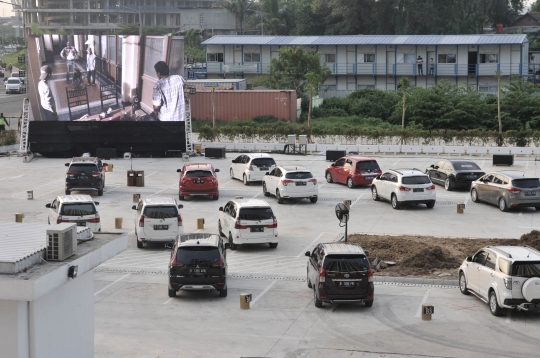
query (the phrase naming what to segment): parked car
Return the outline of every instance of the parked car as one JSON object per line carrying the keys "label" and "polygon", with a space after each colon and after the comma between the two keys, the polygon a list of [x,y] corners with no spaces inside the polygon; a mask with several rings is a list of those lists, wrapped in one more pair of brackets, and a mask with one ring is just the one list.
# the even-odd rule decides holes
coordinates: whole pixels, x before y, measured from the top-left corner
{"label": "parked car", "polygon": [[259,199],[248,199],[238,198],[228,202],[225,206],[219,208],[218,230],[219,234],[228,238],[231,250],[236,250],[239,244],[255,244],[268,243],[271,249],[278,247],[278,222],[270,206],[266,201]]}
{"label": "parked car", "polygon": [[492,314],[496,316],[502,315],[504,308],[531,311],[540,311],[540,251],[527,246],[488,246],[481,249],[473,256],[465,259],[459,269],[459,283],[460,291],[466,295],[472,293],[488,304]]}
{"label": "parked car", "polygon": [[433,208],[435,204],[436,200],[435,186],[427,175],[417,169],[402,169],[396,170],[392,169],[387,171],[379,177],[374,179],[372,185],[372,196],[373,200],[378,201],[382,199],[390,201],[394,209],[400,209],[403,205],[410,204],[425,204],[429,208]]}
{"label": "parked car", "polygon": [[540,179],[536,177],[521,171],[501,171],[499,172],[491,172],[486,174],[472,183],[470,193],[472,202],[484,202],[498,205],[500,210],[505,212],[513,208],[532,207],[540,211]]}
{"label": "parked car", "polygon": [[356,156],[347,156],[337,160],[336,162],[331,164],[325,171],[325,177],[328,183],[334,182],[347,184],[348,188],[353,188],[358,185],[370,185],[375,177],[379,176],[382,172],[376,160],[370,157]]}
{"label": "parked car", "polygon": [[268,173],[263,178],[263,192],[265,196],[275,195],[277,202],[280,204],[284,203],[284,200],[290,198],[306,198],[310,199],[311,203],[316,203],[318,199],[318,190],[317,181],[306,167],[290,165],[288,166],[278,166]]}
{"label": "parked car", "polygon": [[101,231],[100,216],[96,207],[100,202],[94,202],[91,196],[87,195],[67,195],[56,197],[51,203],[45,204],[48,209],[48,224],[75,223],[79,226],[89,227],[92,232],[97,232]]}
{"label": "parked car", "polygon": [[68,167],[65,180],[65,194],[67,195],[71,194],[71,191],[97,191],[98,196],[102,196],[105,185],[105,169],[103,168],[109,165],[106,163],[102,163],[101,159],[97,157],[73,157],[71,162],[64,165]]}
{"label": "parked car", "polygon": [[470,188],[472,182],[485,174],[475,162],[467,160],[448,160],[444,159],[436,162],[426,169],[426,173],[434,183],[443,185],[448,192],[456,188]]}
{"label": "parked car", "polygon": [[23,89],[22,82],[18,77],[9,77],[6,83],[6,94],[15,92],[18,93],[23,93]]}
{"label": "parked car", "polygon": [[136,211],[134,222],[137,245],[138,248],[143,248],[144,243],[170,243],[175,241],[178,235],[183,233],[183,228],[182,217],[179,209],[183,209],[183,205],[178,205],[175,199],[164,197],[151,197],[149,198],[141,198],[137,205],[132,206],[132,209]]}
{"label": "parked car", "polygon": [[265,174],[275,168],[276,164],[275,160],[268,154],[264,153],[254,153],[252,154],[245,154],[239,156],[233,160],[230,170],[230,175],[231,179],[237,178],[242,179],[244,184],[248,186],[251,181],[262,181]]}
{"label": "parked car", "polygon": [[183,200],[187,196],[195,196],[199,195],[212,196],[213,200],[219,200],[219,195],[218,180],[216,174],[220,170],[213,168],[212,164],[204,163],[190,163],[184,164],[183,168],[176,171],[180,173],[179,184],[179,200]]}
{"label": "parked car", "polygon": [[221,297],[227,297],[227,272],[226,251],[228,244],[223,242],[220,236],[214,234],[196,233],[191,234],[181,235],[173,242],[165,245],[172,250],[169,265],[169,278],[168,293],[169,297],[175,297],[177,291],[182,290],[203,291],[217,291]]}
{"label": "parked car", "polygon": [[365,252],[359,244],[333,242],[331,243],[318,244],[316,248],[311,252],[308,251],[304,254],[309,257],[307,265],[307,284],[308,288],[312,288],[314,292],[314,303],[316,307],[321,308],[324,303],[346,303],[353,302],[364,303],[366,307],[372,307],[374,300],[373,270],[371,268]]}

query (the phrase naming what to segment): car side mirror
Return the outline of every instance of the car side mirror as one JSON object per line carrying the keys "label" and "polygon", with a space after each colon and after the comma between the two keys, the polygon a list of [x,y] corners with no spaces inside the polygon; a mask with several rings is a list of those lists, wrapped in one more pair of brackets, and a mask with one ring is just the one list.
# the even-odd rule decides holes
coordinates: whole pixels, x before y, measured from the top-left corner
{"label": "car side mirror", "polygon": [[178,207],[180,209],[184,208],[183,207],[183,204],[179,204]]}
{"label": "car side mirror", "polygon": [[220,170],[218,169],[213,170],[216,172],[220,172]]}
{"label": "car side mirror", "polygon": [[137,209],[135,205],[133,205],[132,208],[134,210],[136,210]]}
{"label": "car side mirror", "polygon": [[306,251],[305,254],[305,256],[310,257],[311,257],[311,255],[310,251]]}
{"label": "car side mirror", "polygon": [[101,164],[105,167],[108,167],[108,163],[103,163]]}
{"label": "car side mirror", "polygon": [[45,205],[47,209],[48,208],[51,208],[51,204],[50,203]]}
{"label": "car side mirror", "polygon": [[69,167],[69,163],[65,163],[65,166],[68,167]]}
{"label": "car side mirror", "polygon": [[181,173],[182,171],[182,169],[177,169],[177,171],[175,172]]}
{"label": "car side mirror", "polygon": [[223,207],[219,207],[219,211],[223,211]]}
{"label": "car side mirror", "polygon": [[167,243],[164,245],[166,249],[171,249],[172,251],[173,247],[172,243]]}
{"label": "car side mirror", "polygon": [[433,164],[429,166],[432,168],[436,168],[435,167]]}
{"label": "car side mirror", "polygon": [[466,259],[467,262],[472,262],[472,257],[470,256],[469,255]]}
{"label": "car side mirror", "polygon": [[224,248],[227,249],[225,250],[230,249],[230,244],[229,243],[225,243],[224,246]]}
{"label": "car side mirror", "polygon": [[266,171],[265,175],[269,175],[271,173],[267,172]]}
{"label": "car side mirror", "polygon": [[382,180],[381,176],[380,175],[375,177],[377,178],[375,179]]}
{"label": "car side mirror", "polygon": [[95,205],[99,205],[99,202],[94,202]]}
{"label": "car side mirror", "polygon": [[232,160],[232,163],[236,163],[236,160]]}
{"label": "car side mirror", "polygon": [[335,163],[332,163],[331,166],[334,167],[335,167]]}

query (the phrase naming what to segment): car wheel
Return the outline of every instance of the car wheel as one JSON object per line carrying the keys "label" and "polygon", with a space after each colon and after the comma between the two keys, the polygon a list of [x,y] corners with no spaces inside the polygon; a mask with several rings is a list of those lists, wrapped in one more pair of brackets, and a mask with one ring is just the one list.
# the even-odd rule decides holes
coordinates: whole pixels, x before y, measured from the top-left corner
{"label": "car wheel", "polygon": [[373,306],[373,302],[375,301],[365,301],[365,306],[367,307],[371,307]]}
{"label": "car wheel", "polygon": [[215,195],[217,196],[212,196],[212,199],[215,200],[219,200],[219,195]]}
{"label": "car wheel", "polygon": [[278,244],[279,243],[269,243],[269,247],[272,248],[277,248]]}
{"label": "car wheel", "polygon": [[476,189],[472,189],[471,192],[471,200],[476,203],[480,202],[480,200],[478,198],[478,194]]}
{"label": "car wheel", "polygon": [[249,185],[249,182],[247,181],[247,177],[244,173],[243,177],[243,181],[244,185],[247,185],[245,186]]}
{"label": "car wheel", "polygon": [[223,236],[221,221],[219,219],[218,221],[218,233],[220,237]]}
{"label": "car wheel", "polygon": [[137,248],[142,249],[144,245],[143,242],[142,242],[137,239],[136,240],[137,244]]}
{"label": "car wheel", "polygon": [[284,199],[280,196],[280,194],[279,190],[276,190],[276,199],[278,204],[282,204],[284,203]]}
{"label": "car wheel", "polygon": [[222,297],[227,297],[227,287],[225,287],[219,291],[219,296]]}
{"label": "car wheel", "polygon": [[492,290],[489,294],[489,298],[488,303],[489,301],[490,312],[495,316],[501,316],[503,313],[503,308],[499,306],[495,292]]}
{"label": "car wheel", "polygon": [[380,196],[379,198],[376,186],[372,186],[372,197],[374,201],[380,201]]}
{"label": "car wheel", "polygon": [[538,206],[534,208],[537,210],[540,211],[540,206]]}
{"label": "car wheel", "polygon": [[98,196],[103,196],[103,188],[99,189],[98,190]]}
{"label": "car wheel", "polygon": [[502,212],[506,212],[508,211],[508,207],[506,201],[502,196],[499,200],[499,208]]}
{"label": "car wheel", "polygon": [[185,200],[185,196],[179,195],[179,200],[184,201]]}
{"label": "car wheel", "polygon": [[330,172],[327,172],[326,177],[326,179],[328,183],[332,183],[333,181],[332,176]]}
{"label": "car wheel", "polygon": [[306,277],[307,287],[309,288],[313,288],[312,285],[312,284],[309,278],[309,271],[308,269]]}
{"label": "car wheel", "polygon": [[311,197],[309,198],[311,203],[317,203],[318,199],[318,197]]}
{"label": "car wheel", "polygon": [[394,194],[392,194],[391,201],[392,208],[397,210],[400,209],[401,205],[398,200],[396,195]]}
{"label": "car wheel", "polygon": [[230,178],[232,179],[236,178],[234,177],[234,173],[233,169],[230,169]]}
{"label": "car wheel", "polygon": [[453,190],[452,185],[449,178],[448,177],[445,181],[445,182],[444,186],[447,191],[451,191]]}
{"label": "car wheel", "polygon": [[462,294],[466,295],[470,295],[470,293],[467,287],[465,275],[464,276],[463,272],[460,272],[459,275],[459,287]]}
{"label": "car wheel", "polygon": [[323,304],[322,301],[317,298],[316,289],[315,287],[313,291],[314,293],[314,303],[315,307],[320,308],[322,308]]}
{"label": "car wheel", "polygon": [[431,209],[434,208],[435,204],[434,200],[433,202],[427,203],[426,204],[427,208]]}
{"label": "car wheel", "polygon": [[266,197],[270,196],[270,194],[267,190],[266,184],[263,181],[263,192],[264,196],[268,196]]}
{"label": "car wheel", "polygon": [[234,242],[231,234],[229,234],[229,240],[230,248],[231,250],[235,250],[237,249],[237,245]]}
{"label": "car wheel", "polygon": [[352,178],[349,177],[347,180],[347,186],[352,189],[356,186],[355,185],[352,179]]}
{"label": "car wheel", "polygon": [[71,191],[70,193],[70,190],[66,189],[65,191],[65,195],[70,195]]}
{"label": "car wheel", "polygon": [[168,289],[168,296],[171,297],[176,297],[176,290],[174,290]]}

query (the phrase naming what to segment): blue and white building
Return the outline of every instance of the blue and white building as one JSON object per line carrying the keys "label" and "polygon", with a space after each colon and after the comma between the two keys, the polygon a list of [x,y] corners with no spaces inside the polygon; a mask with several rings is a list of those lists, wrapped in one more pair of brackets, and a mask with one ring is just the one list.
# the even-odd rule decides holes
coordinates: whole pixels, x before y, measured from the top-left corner
{"label": "blue and white building", "polygon": [[[362,88],[373,88],[395,90],[401,77],[408,76],[414,86],[429,87],[444,79],[453,83],[466,83],[481,91],[495,91],[497,82],[494,72],[501,71],[504,77],[511,75],[529,76],[534,75],[528,64],[529,41],[525,34],[481,34],[479,35],[379,35],[337,36],[260,36],[238,35],[217,35],[203,42],[206,47],[207,57],[207,78],[230,77],[244,77],[248,79],[255,76],[268,73],[270,59],[279,56],[279,48],[286,46],[303,46],[318,53],[321,61],[331,69],[332,74],[324,84],[328,90],[351,91]],[[420,72],[417,63],[418,55],[423,58],[422,72]],[[429,60],[433,58],[433,71],[429,65]]]}

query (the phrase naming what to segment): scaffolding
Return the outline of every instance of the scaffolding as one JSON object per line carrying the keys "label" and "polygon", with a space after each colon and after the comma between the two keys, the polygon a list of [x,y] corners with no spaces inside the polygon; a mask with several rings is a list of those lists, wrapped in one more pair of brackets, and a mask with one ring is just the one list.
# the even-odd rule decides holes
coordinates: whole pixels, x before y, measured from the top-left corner
{"label": "scaffolding", "polygon": [[19,153],[23,155],[28,154],[28,143],[29,121],[29,101],[28,97],[23,100],[23,110],[21,122],[21,132]]}
{"label": "scaffolding", "polygon": [[185,100],[185,129],[186,147],[186,151],[190,156],[193,152],[192,131],[191,112],[190,99],[186,95]]}

